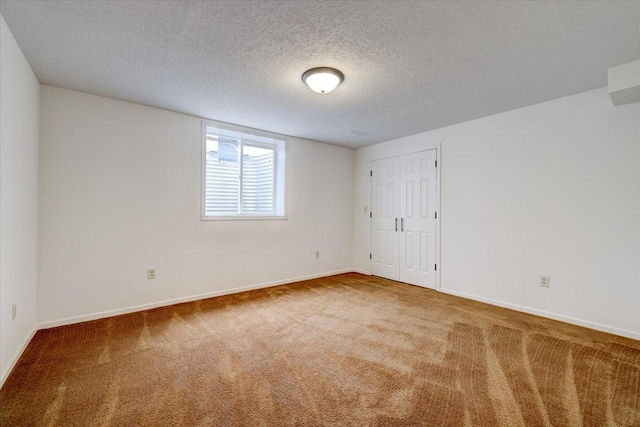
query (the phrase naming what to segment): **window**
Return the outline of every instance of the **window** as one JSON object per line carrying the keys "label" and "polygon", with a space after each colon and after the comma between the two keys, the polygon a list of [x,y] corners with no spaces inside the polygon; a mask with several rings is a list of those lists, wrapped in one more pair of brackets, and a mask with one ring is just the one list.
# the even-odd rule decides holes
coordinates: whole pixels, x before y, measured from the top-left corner
{"label": "window", "polygon": [[203,124],[203,162],[202,219],[211,219],[284,218],[284,177],[285,145],[284,141],[222,129]]}

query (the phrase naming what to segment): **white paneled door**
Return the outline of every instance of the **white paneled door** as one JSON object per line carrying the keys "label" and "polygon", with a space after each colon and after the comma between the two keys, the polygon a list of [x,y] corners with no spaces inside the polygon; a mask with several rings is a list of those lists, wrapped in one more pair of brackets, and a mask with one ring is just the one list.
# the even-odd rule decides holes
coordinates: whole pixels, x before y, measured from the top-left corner
{"label": "white paneled door", "polygon": [[436,254],[437,189],[436,150],[428,150],[404,156],[380,160],[372,162],[372,274],[429,288],[435,288]]}
{"label": "white paneled door", "polygon": [[399,280],[403,282],[414,284],[431,288],[435,288],[436,242],[436,209],[437,205],[436,160],[436,150],[429,150],[409,155],[400,157],[400,180],[401,184],[400,199],[401,224],[399,244],[400,261]]}
{"label": "white paneled door", "polygon": [[400,163],[399,158],[390,158],[372,162],[372,202],[371,206],[372,228],[372,260],[371,264],[372,274],[383,277],[398,280],[399,262],[399,248],[400,194]]}

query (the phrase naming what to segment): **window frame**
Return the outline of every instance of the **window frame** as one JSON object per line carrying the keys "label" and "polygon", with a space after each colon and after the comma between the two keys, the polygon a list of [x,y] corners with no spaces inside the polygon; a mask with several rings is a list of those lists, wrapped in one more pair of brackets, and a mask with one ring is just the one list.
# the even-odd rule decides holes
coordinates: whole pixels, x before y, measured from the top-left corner
{"label": "window frame", "polygon": [[[208,122],[203,120],[201,138],[201,184],[200,221],[225,221],[286,220],[286,181],[285,176],[287,143],[283,137],[252,129],[248,131],[239,127],[226,125],[222,126],[214,122]],[[236,213],[228,215],[216,215],[212,216],[206,214],[206,183],[207,161],[207,127],[215,128],[219,131],[237,134],[241,145],[247,144],[253,147],[274,148],[274,205],[276,214],[261,215]],[[242,155],[243,151],[241,147],[239,174],[239,196],[240,200],[238,208],[242,208],[243,166],[244,160]],[[272,140],[272,142],[264,141],[259,139]],[[277,214],[280,209],[282,215]]]}

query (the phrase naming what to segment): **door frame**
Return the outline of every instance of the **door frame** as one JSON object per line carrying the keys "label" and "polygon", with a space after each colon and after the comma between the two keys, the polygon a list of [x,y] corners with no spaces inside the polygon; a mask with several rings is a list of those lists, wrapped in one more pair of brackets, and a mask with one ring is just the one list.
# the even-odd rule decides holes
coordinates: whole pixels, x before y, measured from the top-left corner
{"label": "door frame", "polygon": [[[391,155],[372,156],[369,163],[369,171],[373,171],[373,164],[375,161],[403,156],[404,155],[413,154],[424,151],[435,149],[437,165],[436,170],[437,208],[436,208],[438,215],[436,219],[436,260],[437,268],[435,272],[435,290],[439,291],[441,288],[441,275],[442,271],[441,250],[442,233],[441,232],[442,206],[441,201],[442,193],[441,188],[442,160],[441,162],[442,143],[435,143],[433,144],[426,144],[422,147],[415,147],[411,150],[399,150]],[[372,254],[372,228],[373,220],[370,216],[369,221],[369,250]],[[369,182],[369,206],[372,206],[373,195],[372,177],[370,173]],[[371,264],[373,260],[369,259],[369,275],[372,270]]]}

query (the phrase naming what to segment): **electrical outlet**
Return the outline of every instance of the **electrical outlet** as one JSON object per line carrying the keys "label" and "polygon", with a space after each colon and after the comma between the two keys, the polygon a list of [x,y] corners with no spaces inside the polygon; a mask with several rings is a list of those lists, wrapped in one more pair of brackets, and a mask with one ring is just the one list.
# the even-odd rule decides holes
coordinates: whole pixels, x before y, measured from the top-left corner
{"label": "electrical outlet", "polygon": [[13,303],[12,306],[12,321],[14,321],[16,319],[17,315],[17,303]]}
{"label": "electrical outlet", "polygon": [[320,251],[316,251],[315,254],[315,258],[320,258]]}
{"label": "electrical outlet", "polygon": [[157,278],[156,277],[156,270],[154,269],[148,269],[147,272],[147,277],[149,280]]}
{"label": "electrical outlet", "polygon": [[365,214],[368,213],[368,207],[366,206],[364,206],[363,210]]}
{"label": "electrical outlet", "polygon": [[540,281],[539,285],[542,287],[544,287],[548,288],[550,283],[549,276],[540,276]]}

